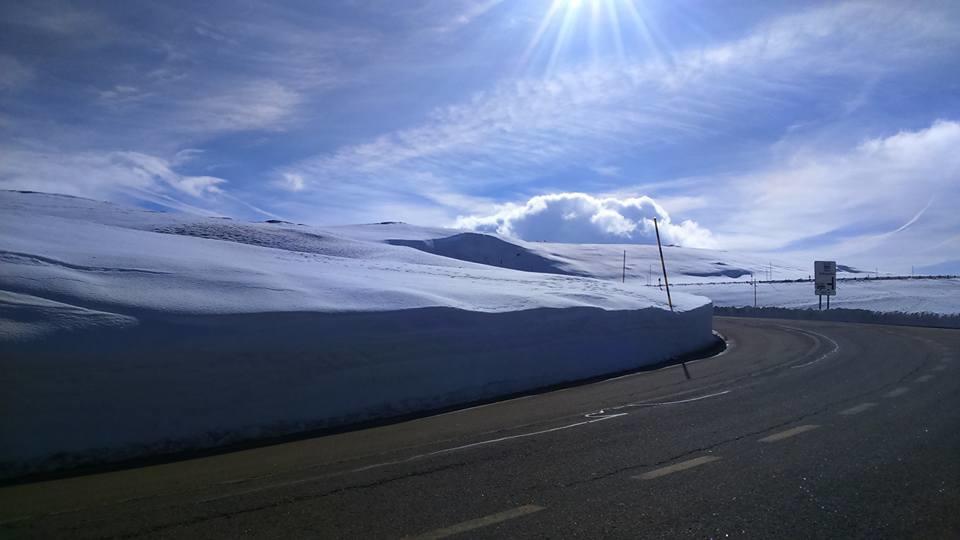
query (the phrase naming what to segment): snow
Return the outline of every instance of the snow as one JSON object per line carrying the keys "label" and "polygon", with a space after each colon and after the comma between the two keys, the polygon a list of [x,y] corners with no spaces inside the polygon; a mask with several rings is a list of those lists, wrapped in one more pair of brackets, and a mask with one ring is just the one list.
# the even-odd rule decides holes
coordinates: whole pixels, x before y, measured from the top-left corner
{"label": "snow", "polygon": [[[393,224],[319,228],[287,223],[243,223],[228,219],[159,213],[61,195],[0,191],[0,367],[3,371],[0,425],[0,475],[15,475],[45,469],[209,446],[439,408],[640,367],[710,345],[712,306],[706,298],[674,293],[675,312],[668,311],[663,293],[643,285],[583,277],[590,268],[552,253],[539,257],[556,266],[553,273],[523,272],[444,256],[446,250],[509,252],[518,248],[499,238],[471,234],[452,241],[437,240],[463,232]],[[436,254],[399,244],[427,240],[442,247]],[[523,270],[548,270],[534,265]]]}
{"label": "snow", "polygon": [[[619,244],[569,244],[523,241],[490,234],[482,234],[450,229],[432,229],[424,230],[407,226],[389,226],[374,225],[337,228],[344,235],[412,247],[431,253],[462,260],[523,270],[593,277],[606,280],[620,280],[623,270],[623,256],[626,251],[627,278],[631,281],[646,284],[651,273],[653,285],[661,274],[659,253],[656,245]],[[670,283],[687,283],[707,281],[748,281],[752,272],[760,278],[771,266],[775,279],[799,279],[808,277],[810,271],[794,261],[786,261],[757,254],[664,246],[664,256],[668,263]]]}
{"label": "snow", "polygon": [[[531,242],[453,230],[433,229],[428,237],[415,230],[377,226],[364,229],[364,238],[414,247],[423,251],[463,260],[529,271],[593,277],[605,280],[619,280],[623,271],[623,256],[626,251],[627,283],[651,284],[655,287],[661,274],[658,247],[649,245],[581,244],[562,244]],[[784,280],[806,280],[812,272],[813,260],[804,264],[767,255],[665,246],[664,251],[672,292],[694,294],[710,298],[716,306],[753,306],[752,273],[758,281],[758,305],[805,309],[818,307],[811,282],[788,282]],[[835,307],[885,312],[960,314],[960,283],[957,279],[868,279],[870,273],[838,263],[839,295],[830,300]],[[767,277],[768,268],[772,271],[773,281]],[[352,234],[353,228],[346,228],[347,234]]]}
{"label": "snow", "polygon": [[[61,196],[4,192],[0,196],[3,209],[0,256],[4,263],[0,275],[4,289],[99,309],[143,310],[182,313],[238,313],[284,311],[382,311],[440,306],[478,311],[501,312],[538,308],[595,307],[603,309],[666,308],[664,295],[640,287],[563,275],[542,276],[456,260],[362,238],[364,226],[328,230],[295,225],[238,223],[231,220],[156,213]],[[683,311],[703,304],[705,300],[681,295],[675,303]]]}
{"label": "snow", "polygon": [[[915,279],[847,280],[838,282],[838,294],[830,299],[832,308],[858,309],[881,312],[952,314],[960,313],[960,279],[953,278],[937,279]],[[757,307],[778,307],[800,309],[818,309],[818,298],[813,291],[813,284],[809,282],[791,283],[757,283]],[[754,306],[753,286],[748,283],[729,283],[725,284],[679,286],[675,290],[710,297],[717,307]]]}
{"label": "snow", "polygon": [[[217,445],[447,407],[657,363],[710,345],[713,306],[752,306],[751,271],[760,277],[771,264],[776,279],[805,279],[810,273],[805,265],[757,254],[665,247],[676,313],[667,309],[665,293],[656,286],[660,259],[655,245],[580,245],[525,242],[500,236],[395,223],[320,228],[283,222],[255,223],[149,211],[61,195],[0,191],[0,367],[5,375],[0,381],[0,476]],[[833,312],[842,320],[955,325],[960,308],[960,279],[841,281],[831,307],[870,310]],[[759,283],[758,305],[791,308],[816,307],[811,283]],[[944,314],[940,316],[873,315],[876,311]],[[741,315],[772,316],[795,313],[769,310]],[[627,283],[620,283],[624,250],[627,255]],[[863,276],[853,268],[840,276]]]}

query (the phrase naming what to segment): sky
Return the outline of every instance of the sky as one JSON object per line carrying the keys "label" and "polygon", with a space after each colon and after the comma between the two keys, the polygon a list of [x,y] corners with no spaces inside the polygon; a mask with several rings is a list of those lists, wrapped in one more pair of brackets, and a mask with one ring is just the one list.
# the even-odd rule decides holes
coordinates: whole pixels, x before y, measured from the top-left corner
{"label": "sky", "polygon": [[323,225],[387,221],[467,228],[536,241],[652,243],[651,219],[657,216],[665,242],[688,247],[773,253],[796,258],[826,258],[899,273],[914,267],[960,268],[960,2],[779,2],[646,0],[384,0],[150,2],[7,0],[0,5],[0,188],[55,192],[167,210]]}

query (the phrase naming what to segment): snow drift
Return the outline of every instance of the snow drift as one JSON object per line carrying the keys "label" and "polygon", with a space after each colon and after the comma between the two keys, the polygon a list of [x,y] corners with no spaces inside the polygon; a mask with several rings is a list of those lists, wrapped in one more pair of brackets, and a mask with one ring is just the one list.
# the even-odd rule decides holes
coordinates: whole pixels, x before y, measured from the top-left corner
{"label": "snow drift", "polygon": [[[702,297],[674,294],[675,313],[666,310],[664,294],[654,288],[568,275],[515,271],[386,243],[386,239],[428,240],[451,236],[446,231],[391,224],[320,229],[283,223],[240,223],[230,220],[151,212],[66,196],[0,191],[0,367],[4,374],[0,396],[0,474],[8,476],[57,467],[216,445],[444,407],[656,363],[710,345],[712,304]],[[485,237],[475,243],[506,249]]]}

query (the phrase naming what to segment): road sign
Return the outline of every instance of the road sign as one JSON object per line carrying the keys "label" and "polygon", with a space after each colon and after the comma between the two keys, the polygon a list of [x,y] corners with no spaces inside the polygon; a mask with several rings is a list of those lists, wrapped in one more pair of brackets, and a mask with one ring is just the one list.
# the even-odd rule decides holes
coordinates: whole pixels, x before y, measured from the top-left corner
{"label": "road sign", "polygon": [[815,261],[815,295],[821,295],[832,296],[836,295],[836,261]]}

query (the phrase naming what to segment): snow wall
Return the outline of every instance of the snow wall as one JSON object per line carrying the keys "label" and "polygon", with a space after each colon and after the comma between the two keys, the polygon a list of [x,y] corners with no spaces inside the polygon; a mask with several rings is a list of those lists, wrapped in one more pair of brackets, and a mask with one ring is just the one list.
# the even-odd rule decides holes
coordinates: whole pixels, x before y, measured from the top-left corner
{"label": "snow wall", "polygon": [[[612,311],[595,308],[548,308],[496,313],[475,312],[443,307],[383,312],[333,313],[267,313],[128,318],[125,322],[107,314],[64,305],[62,316],[107,321],[102,325],[25,339],[0,341],[0,409],[0,478],[36,472],[209,447],[445,407],[641,367],[705,348],[712,344],[712,304],[699,307],[674,313],[656,308]],[[35,323],[37,311],[8,302],[0,304],[0,320],[10,325]]]}

